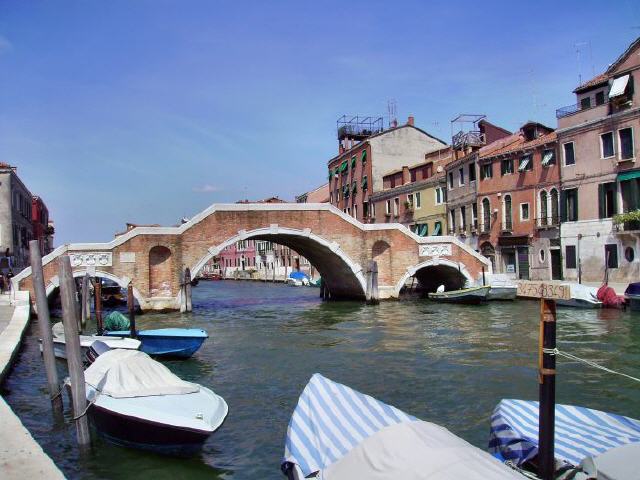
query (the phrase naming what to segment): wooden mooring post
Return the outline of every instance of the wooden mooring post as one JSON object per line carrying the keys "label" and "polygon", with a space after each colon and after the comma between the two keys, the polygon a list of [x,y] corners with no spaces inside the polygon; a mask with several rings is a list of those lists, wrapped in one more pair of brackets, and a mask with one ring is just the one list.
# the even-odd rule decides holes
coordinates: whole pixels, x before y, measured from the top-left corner
{"label": "wooden mooring post", "polygon": [[133,293],[133,286],[130,281],[127,287],[127,302],[128,312],[130,324],[130,335],[133,339],[137,337],[137,332],[135,322],[135,299]]}
{"label": "wooden mooring post", "polygon": [[96,319],[97,333],[99,335],[103,335],[104,331],[103,317],[102,310],[102,292],[101,288],[102,286],[100,278],[96,277],[94,283],[94,307]]}
{"label": "wooden mooring post", "polygon": [[538,359],[539,404],[538,447],[538,476],[543,480],[553,480],[555,471],[554,443],[555,439],[555,397],[556,363],[555,359],[556,337],[556,299],[571,299],[569,286],[541,282],[519,281],[517,285],[517,295],[521,297],[540,298],[539,346]]}
{"label": "wooden mooring post", "polygon": [[366,282],[367,280],[365,296],[367,303],[371,304],[375,304],[379,303],[378,280],[378,268],[377,263],[374,259],[368,262],[366,274]]}
{"label": "wooden mooring post", "polygon": [[59,258],[58,264],[59,268],[60,290],[65,338],[65,347],[68,367],[70,378],[74,420],[76,424],[77,441],[82,448],[90,445],[90,435],[86,413],[87,405],[85,383],[78,329],[76,284],[72,274],[70,259],[66,254]]}
{"label": "wooden mooring post", "polygon": [[31,240],[29,244],[32,273],[32,281],[34,289],[37,312],[40,334],[42,341],[42,349],[49,394],[54,410],[62,411],[62,398],[56,366],[53,343],[49,309],[44,280],[42,260],[38,242],[37,240]]}
{"label": "wooden mooring post", "polygon": [[185,270],[184,279],[185,277],[185,283],[184,287],[185,291],[185,312],[192,312],[192,281],[190,269],[187,267]]}
{"label": "wooden mooring post", "polygon": [[86,326],[87,321],[90,317],[90,287],[89,289],[90,282],[90,278],[87,272],[82,280],[81,297],[81,326],[83,331]]}

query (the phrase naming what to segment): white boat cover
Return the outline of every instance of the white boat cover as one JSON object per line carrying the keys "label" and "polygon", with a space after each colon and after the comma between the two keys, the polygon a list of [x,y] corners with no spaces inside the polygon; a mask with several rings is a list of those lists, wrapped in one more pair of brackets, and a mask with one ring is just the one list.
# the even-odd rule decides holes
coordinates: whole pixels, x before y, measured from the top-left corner
{"label": "white boat cover", "polygon": [[571,296],[574,299],[583,300],[591,302],[598,302],[597,293],[598,288],[580,284],[576,283],[569,283]]}
{"label": "white boat cover", "polygon": [[505,466],[485,452],[456,436],[444,428],[435,424],[419,420],[401,423],[387,427],[366,439],[338,461],[327,468],[322,475],[322,480],[346,480],[357,479],[378,480],[389,479],[420,480],[424,479],[435,480],[463,479],[468,480],[485,480],[489,479],[522,480],[523,477]]}
{"label": "white boat cover", "polygon": [[[581,407],[557,404],[555,411],[555,433],[554,452],[557,459],[576,466],[585,458],[595,456],[622,445],[640,442],[640,421],[619,415]],[[538,402],[513,399],[504,399],[496,406],[491,419],[491,432],[489,444],[489,450],[521,465],[535,456],[538,450]]]}
{"label": "white boat cover", "polygon": [[583,460],[580,466],[590,477],[600,480],[627,480],[639,477],[640,467],[640,443],[634,443],[615,448],[595,457],[591,457]]}
{"label": "white boat cover", "polygon": [[[367,478],[453,478],[488,479],[519,478],[505,475],[512,471],[489,455],[456,437],[445,429],[419,420],[395,408],[343,385],[332,381],[316,373],[312,377],[300,396],[288,426],[283,467],[290,463],[305,476],[320,471],[320,478],[344,479]],[[443,472],[441,477],[425,475],[424,467],[435,471],[445,465],[438,457],[445,458],[447,465],[454,473]],[[484,472],[499,472],[495,475],[473,476],[475,471]],[[463,451],[468,453],[469,462],[463,456],[454,460]]]}
{"label": "white boat cover", "polygon": [[115,398],[124,398],[166,395],[178,395],[197,392],[201,387],[196,384],[183,381],[162,364],[154,360],[145,353],[137,350],[129,350],[115,349],[102,354],[85,371],[85,382],[89,385],[103,394]]}

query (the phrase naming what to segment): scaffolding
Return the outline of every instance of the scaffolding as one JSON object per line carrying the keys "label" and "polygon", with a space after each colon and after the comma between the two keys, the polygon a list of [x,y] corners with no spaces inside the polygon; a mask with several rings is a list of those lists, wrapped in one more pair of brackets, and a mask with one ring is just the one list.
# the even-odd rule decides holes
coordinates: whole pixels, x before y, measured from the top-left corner
{"label": "scaffolding", "polygon": [[346,138],[358,140],[362,140],[372,135],[382,132],[384,129],[382,116],[376,117],[372,116],[350,115],[344,115],[337,120],[337,130],[338,138],[340,141]]}
{"label": "scaffolding", "polygon": [[466,147],[481,146],[485,144],[486,139],[480,128],[479,123],[482,120],[486,118],[486,115],[470,114],[460,114],[451,121],[451,143],[453,148],[459,150],[465,149]]}

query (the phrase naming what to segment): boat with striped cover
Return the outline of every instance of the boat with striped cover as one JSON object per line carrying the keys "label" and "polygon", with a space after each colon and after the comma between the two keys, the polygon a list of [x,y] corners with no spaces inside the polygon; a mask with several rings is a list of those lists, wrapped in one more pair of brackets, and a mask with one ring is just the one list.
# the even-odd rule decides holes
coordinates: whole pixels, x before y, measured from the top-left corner
{"label": "boat with striped cover", "polygon": [[[579,466],[584,461],[629,444],[636,444],[640,447],[640,421],[624,416],[583,407],[555,404],[555,434],[554,452],[556,460],[575,467]],[[538,420],[539,402],[514,399],[503,399],[496,407],[491,418],[491,430],[488,450],[497,456],[523,467],[528,462],[534,461],[538,451]]]}
{"label": "boat with striped cover", "polygon": [[328,480],[377,479],[401,479],[405,480],[459,478],[467,480],[522,480],[521,475],[498,461],[485,451],[473,446],[441,426],[420,420],[393,407],[341,384],[332,381],[316,373],[312,377],[301,394],[288,426],[285,447],[285,454],[280,467],[290,480],[309,478]]}

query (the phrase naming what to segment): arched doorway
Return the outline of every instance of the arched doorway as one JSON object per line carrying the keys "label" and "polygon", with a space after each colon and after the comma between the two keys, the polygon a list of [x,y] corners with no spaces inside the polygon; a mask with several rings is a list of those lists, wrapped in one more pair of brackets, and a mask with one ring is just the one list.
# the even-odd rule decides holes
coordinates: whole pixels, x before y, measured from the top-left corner
{"label": "arched doorway", "polygon": [[171,284],[172,267],[171,254],[171,250],[167,247],[158,245],[151,248],[149,252],[149,297],[172,297]]}

